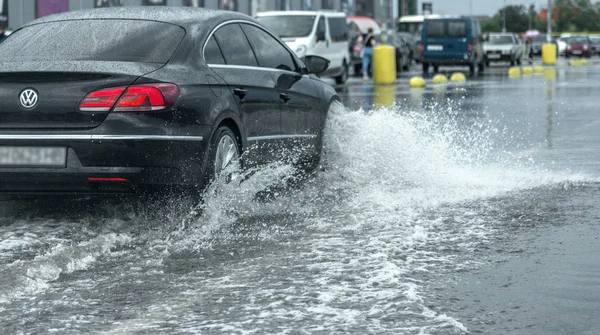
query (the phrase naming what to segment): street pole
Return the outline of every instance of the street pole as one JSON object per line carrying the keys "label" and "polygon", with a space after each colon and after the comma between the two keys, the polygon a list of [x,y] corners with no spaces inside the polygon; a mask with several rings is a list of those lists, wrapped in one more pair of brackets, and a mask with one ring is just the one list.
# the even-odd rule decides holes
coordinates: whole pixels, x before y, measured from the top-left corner
{"label": "street pole", "polygon": [[553,3],[552,5],[552,0],[548,0],[548,4],[547,21],[547,42],[551,42],[552,38],[552,19],[551,12],[552,14],[552,9]]}
{"label": "street pole", "polygon": [[[503,33],[506,33],[506,0],[504,0],[503,17]],[[552,0],[548,0],[550,1]]]}

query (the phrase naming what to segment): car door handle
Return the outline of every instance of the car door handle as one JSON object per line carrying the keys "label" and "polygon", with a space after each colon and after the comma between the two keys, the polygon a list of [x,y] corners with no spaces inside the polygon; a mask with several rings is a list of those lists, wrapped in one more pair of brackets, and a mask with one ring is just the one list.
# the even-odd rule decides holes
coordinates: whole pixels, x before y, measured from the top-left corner
{"label": "car door handle", "polygon": [[247,94],[247,90],[245,89],[239,88],[235,88],[234,90],[234,94],[238,96],[242,101]]}
{"label": "car door handle", "polygon": [[281,92],[280,97],[283,101],[287,103],[291,98],[290,98],[288,94],[284,93],[282,93]]}

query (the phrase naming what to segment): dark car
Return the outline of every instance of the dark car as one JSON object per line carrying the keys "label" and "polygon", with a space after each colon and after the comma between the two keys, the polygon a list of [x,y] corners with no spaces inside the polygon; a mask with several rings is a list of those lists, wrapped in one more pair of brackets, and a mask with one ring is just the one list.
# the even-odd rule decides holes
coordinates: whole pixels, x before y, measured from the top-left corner
{"label": "dark car", "polygon": [[305,66],[280,40],[250,17],[236,12],[174,7],[129,7],[70,12],[44,17],[23,26],[8,37],[0,48],[0,194],[120,194],[167,188],[199,190],[229,166],[251,167],[285,158],[305,168],[312,168],[319,159],[325,118],[332,103],[338,99],[333,88],[309,73],[325,71],[329,61],[318,56],[307,57]]}
{"label": "dark car", "polygon": [[589,58],[592,54],[592,44],[588,36],[572,36],[567,39],[567,46],[566,51],[564,56],[568,58],[572,56],[585,57]]}

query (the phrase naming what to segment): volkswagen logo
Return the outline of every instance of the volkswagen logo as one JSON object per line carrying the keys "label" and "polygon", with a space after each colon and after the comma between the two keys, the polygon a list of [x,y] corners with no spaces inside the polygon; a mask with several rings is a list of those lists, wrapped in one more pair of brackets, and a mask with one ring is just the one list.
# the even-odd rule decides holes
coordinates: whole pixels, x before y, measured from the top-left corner
{"label": "volkswagen logo", "polygon": [[23,107],[27,109],[31,109],[35,107],[37,105],[38,101],[38,93],[33,89],[30,88],[23,90],[20,95],[20,102]]}

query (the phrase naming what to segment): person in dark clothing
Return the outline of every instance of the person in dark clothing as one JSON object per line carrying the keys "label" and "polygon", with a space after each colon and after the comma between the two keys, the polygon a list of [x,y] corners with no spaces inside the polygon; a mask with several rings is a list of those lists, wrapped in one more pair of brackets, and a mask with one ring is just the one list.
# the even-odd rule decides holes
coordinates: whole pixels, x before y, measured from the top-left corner
{"label": "person in dark clothing", "polygon": [[363,75],[363,79],[368,79],[368,71],[372,61],[373,52],[373,48],[376,42],[373,32],[373,28],[369,28],[366,37],[362,40],[364,41],[363,50],[363,58],[362,65]]}
{"label": "person in dark clothing", "polygon": [[0,15],[0,43],[5,37],[6,39],[6,31],[8,27],[8,18],[4,15]]}

